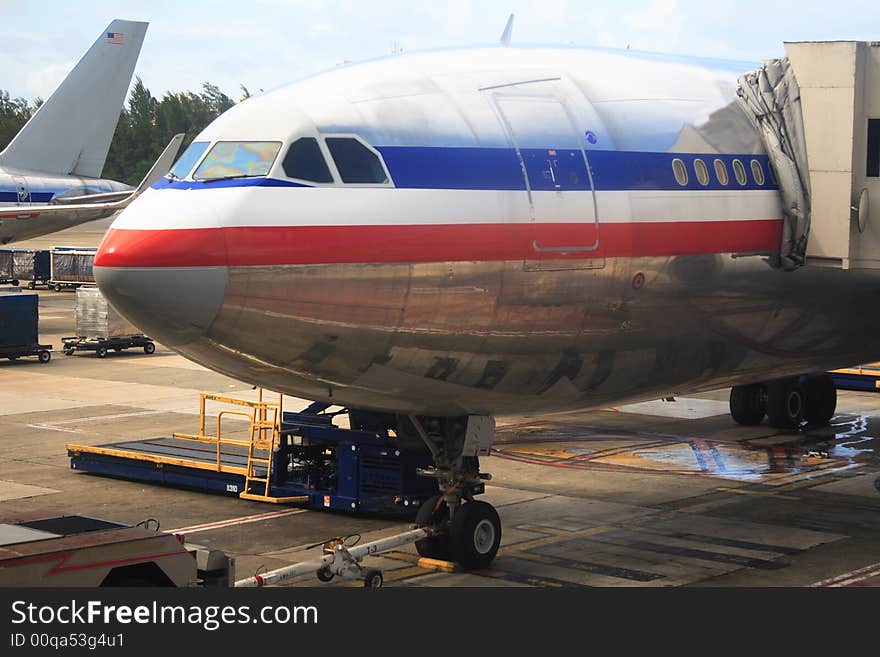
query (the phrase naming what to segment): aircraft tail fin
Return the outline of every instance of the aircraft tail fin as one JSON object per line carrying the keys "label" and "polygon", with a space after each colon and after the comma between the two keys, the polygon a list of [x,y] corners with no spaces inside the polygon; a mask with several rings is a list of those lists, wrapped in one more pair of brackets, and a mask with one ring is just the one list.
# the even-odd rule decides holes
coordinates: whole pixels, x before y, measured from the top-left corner
{"label": "aircraft tail fin", "polygon": [[116,19],[111,22],[78,63],[0,155],[0,164],[9,168],[98,178],[101,174],[146,32],[148,23]]}
{"label": "aircraft tail fin", "polygon": [[511,42],[514,19],[514,14],[510,14],[504,29],[500,38],[500,44],[505,47],[509,46]]}

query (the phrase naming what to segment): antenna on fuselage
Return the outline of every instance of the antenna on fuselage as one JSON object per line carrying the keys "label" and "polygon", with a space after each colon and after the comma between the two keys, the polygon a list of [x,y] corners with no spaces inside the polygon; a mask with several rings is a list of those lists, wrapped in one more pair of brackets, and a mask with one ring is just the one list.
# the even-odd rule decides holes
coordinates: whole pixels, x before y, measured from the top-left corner
{"label": "antenna on fuselage", "polygon": [[510,14],[505,27],[500,38],[500,44],[505,47],[509,46],[511,41],[514,18],[514,14]]}

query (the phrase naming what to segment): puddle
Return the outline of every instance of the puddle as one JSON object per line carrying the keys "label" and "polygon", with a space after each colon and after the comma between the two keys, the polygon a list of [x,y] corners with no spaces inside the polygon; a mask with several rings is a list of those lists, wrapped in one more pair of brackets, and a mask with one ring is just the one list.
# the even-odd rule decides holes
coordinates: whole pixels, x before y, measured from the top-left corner
{"label": "puddle", "polygon": [[[843,415],[834,418],[831,425],[791,435],[791,441],[772,445],[760,445],[728,440],[694,439],[670,435],[634,434],[613,436],[599,432],[579,442],[571,434],[565,435],[565,444],[549,445],[543,441],[507,445],[503,451],[496,451],[500,456],[552,466],[582,469],[605,469],[609,468],[660,473],[705,475],[741,481],[772,481],[800,474],[808,478],[814,473],[825,474],[860,463],[875,461],[880,450],[880,417]],[[533,441],[539,436],[533,435],[528,437]],[[600,435],[604,444],[598,444]],[[642,444],[632,445],[634,440]]]}

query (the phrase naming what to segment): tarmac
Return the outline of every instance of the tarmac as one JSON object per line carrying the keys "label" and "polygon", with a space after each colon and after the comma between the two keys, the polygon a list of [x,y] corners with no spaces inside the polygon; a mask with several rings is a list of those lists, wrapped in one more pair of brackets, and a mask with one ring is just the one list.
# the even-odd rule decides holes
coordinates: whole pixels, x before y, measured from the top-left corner
{"label": "tarmac", "polygon": [[[482,469],[494,475],[483,498],[497,507],[503,524],[502,550],[491,568],[480,572],[437,572],[420,567],[412,546],[367,559],[367,566],[383,569],[387,586],[542,586],[546,587],[617,586],[880,586],[880,493],[874,486],[880,472],[880,393],[840,391],[837,412],[830,426],[786,433],[767,426],[739,427],[728,416],[726,390],[691,397],[540,418],[501,417],[492,456],[481,460]],[[39,364],[34,358],[0,362],[0,517],[32,511],[54,511],[132,523],[155,517],[165,530],[184,531],[188,540],[224,550],[235,557],[238,578],[301,561],[321,553],[305,547],[336,536],[359,534],[362,542],[404,531],[406,522],[387,517],[353,515],[267,504],[225,496],[93,476],[71,470],[65,445],[73,442],[94,445],[196,431],[199,391],[256,399],[252,387],[200,367],[159,344],[152,356],[135,349],[97,359],[92,352],[62,356],[60,337],[74,334],[74,293],[40,290],[41,340],[56,346],[50,364]],[[108,222],[96,222],[22,245],[96,246]],[[306,576],[284,583],[293,586],[319,586],[316,577]],[[306,406],[305,400],[285,399],[286,410]],[[336,580],[328,586],[361,585]]]}

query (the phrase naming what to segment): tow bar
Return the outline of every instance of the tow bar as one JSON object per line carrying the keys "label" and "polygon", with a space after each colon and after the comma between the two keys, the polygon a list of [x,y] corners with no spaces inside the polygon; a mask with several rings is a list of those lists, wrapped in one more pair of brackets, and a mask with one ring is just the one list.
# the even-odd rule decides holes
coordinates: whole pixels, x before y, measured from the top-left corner
{"label": "tow bar", "polygon": [[324,544],[324,557],[291,565],[236,581],[234,587],[260,587],[275,584],[294,577],[310,573],[316,573],[319,580],[328,582],[337,576],[347,579],[362,579],[365,587],[376,588],[383,586],[384,580],[382,572],[377,569],[364,568],[361,563],[365,556],[376,554],[422,539],[432,537],[435,533],[430,527],[416,529],[361,545],[347,547],[340,538]]}

